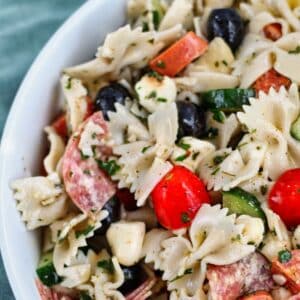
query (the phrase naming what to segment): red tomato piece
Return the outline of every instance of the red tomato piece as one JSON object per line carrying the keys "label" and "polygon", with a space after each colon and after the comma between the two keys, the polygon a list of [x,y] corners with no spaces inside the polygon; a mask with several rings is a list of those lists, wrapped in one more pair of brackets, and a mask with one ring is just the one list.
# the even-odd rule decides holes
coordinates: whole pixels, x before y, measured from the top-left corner
{"label": "red tomato piece", "polygon": [[52,124],[51,126],[53,127],[57,134],[61,136],[63,139],[67,138],[68,134],[67,124],[66,120],[66,116],[67,115],[63,114],[57,118]]}
{"label": "red tomato piece", "polygon": [[266,37],[267,38],[273,41],[275,41],[282,37],[282,25],[279,23],[271,23],[264,26],[263,31]]}
{"label": "red tomato piece", "polygon": [[[116,192],[115,184],[110,179],[103,170],[99,168],[96,160],[92,157],[83,157],[78,145],[79,143],[81,134],[85,126],[88,122],[92,122],[101,127],[103,132],[96,137],[101,140],[107,133],[108,129],[106,123],[101,112],[96,112],[82,124],[78,130],[69,140],[63,157],[62,166],[62,172],[66,190],[71,199],[82,211],[87,213],[99,211],[105,204]],[[102,156],[106,157],[110,149],[104,146],[99,146],[99,150]]]}
{"label": "red tomato piece", "polygon": [[188,33],[154,59],[150,61],[150,67],[157,72],[161,74],[173,77],[182,70],[190,63],[195,59],[201,55],[207,50],[208,44],[205,40],[199,37],[193,32],[188,32]]}
{"label": "red tomato piece", "polygon": [[154,189],[151,194],[155,212],[159,222],[163,226],[168,229],[177,229],[189,226],[195,215],[201,206],[205,203],[210,203],[210,198],[204,184],[196,175],[186,168],[181,166],[176,166],[168,173],[167,173]]}
{"label": "red tomato piece", "polygon": [[267,292],[263,291],[259,291],[257,292],[256,292],[252,294],[245,296],[241,297],[240,300],[271,300],[273,299],[271,295]]}
{"label": "red tomato piece", "polygon": [[84,119],[86,119],[92,115],[94,111],[94,104],[92,100],[88,95],[86,98],[87,105],[87,109],[86,114]]}
{"label": "red tomato piece", "polygon": [[295,250],[291,251],[291,259],[286,262],[281,262],[278,258],[272,262],[272,273],[281,275],[285,277],[287,281],[286,280],[286,285],[291,291],[291,292],[295,294],[300,293],[300,250]]}
{"label": "red tomato piece", "polygon": [[279,177],[269,193],[268,200],[269,207],[276,213],[280,216],[284,223],[289,227],[296,226],[300,224],[300,168],[287,171]]}
{"label": "red tomato piece", "polygon": [[133,211],[137,209],[136,201],[133,194],[126,188],[122,188],[124,189],[117,190],[116,196],[124,206],[127,211]]}
{"label": "red tomato piece", "polygon": [[280,87],[283,86],[288,89],[289,88],[291,84],[291,80],[284,76],[280,74],[274,69],[273,68],[258,78],[255,82],[253,86],[257,94],[260,90],[261,91],[268,93],[271,87],[272,87],[277,91],[279,91]]}

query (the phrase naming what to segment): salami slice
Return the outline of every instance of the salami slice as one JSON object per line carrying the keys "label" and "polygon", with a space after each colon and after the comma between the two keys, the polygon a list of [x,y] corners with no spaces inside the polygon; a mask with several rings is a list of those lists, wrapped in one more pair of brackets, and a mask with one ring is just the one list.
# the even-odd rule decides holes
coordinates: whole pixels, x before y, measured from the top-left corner
{"label": "salami slice", "polygon": [[41,298],[41,300],[74,300],[76,299],[72,297],[63,293],[59,293],[44,285],[42,283],[40,280],[36,279],[36,285]]}
{"label": "salami slice", "polygon": [[151,294],[151,290],[153,286],[154,286],[156,282],[156,278],[150,278],[147,280],[142,284],[135,290],[128,295],[126,296],[126,300],[144,300],[148,298]]}
{"label": "salami slice", "polygon": [[210,292],[212,300],[234,300],[245,294],[251,293],[262,290],[266,291],[270,291],[274,286],[269,262],[259,253],[254,253],[233,264],[224,266],[219,266],[209,265],[207,273],[207,277],[209,281]]}
{"label": "salami slice", "polygon": [[[99,211],[111,197],[115,194],[116,190],[115,186],[113,183],[103,170],[99,167],[95,157],[88,157],[84,156],[79,148],[80,139],[86,125],[93,123],[101,129],[96,133],[91,133],[94,139],[101,140],[107,135],[108,129],[101,112],[96,112],[84,122],[77,132],[75,132],[69,141],[63,158],[62,169],[63,177],[67,193],[76,206],[86,213]],[[106,155],[109,150],[104,146],[97,146],[98,150],[100,149]]]}

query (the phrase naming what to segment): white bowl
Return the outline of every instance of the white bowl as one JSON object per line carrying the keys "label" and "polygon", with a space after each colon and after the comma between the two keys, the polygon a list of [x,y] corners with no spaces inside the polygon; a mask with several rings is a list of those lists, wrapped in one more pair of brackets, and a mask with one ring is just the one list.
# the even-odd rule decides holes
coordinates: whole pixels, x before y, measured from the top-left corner
{"label": "white bowl", "polygon": [[16,204],[9,186],[12,180],[26,176],[30,174],[37,176],[46,144],[43,127],[48,124],[58,110],[58,85],[60,73],[63,68],[90,59],[94,54],[98,45],[102,42],[106,34],[120,27],[125,21],[125,12],[126,0],[90,0],[71,16],[49,41],[31,67],[22,84],[13,103],[4,131],[0,153],[0,244],[4,263],[16,300],[34,300],[39,298],[34,282],[35,276],[35,270],[40,254],[40,241],[38,232],[28,232],[25,227],[16,208]]}

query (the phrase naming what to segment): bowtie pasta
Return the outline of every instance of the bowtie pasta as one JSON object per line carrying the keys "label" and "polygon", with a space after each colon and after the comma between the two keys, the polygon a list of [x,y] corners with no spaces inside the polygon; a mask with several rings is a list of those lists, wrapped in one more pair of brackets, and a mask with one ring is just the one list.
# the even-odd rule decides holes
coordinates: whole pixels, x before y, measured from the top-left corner
{"label": "bowtie pasta", "polygon": [[37,267],[37,287],[43,300],[137,300],[154,299],[189,300],[289,300],[298,299],[300,292],[300,103],[299,95],[300,75],[300,0],[244,0],[128,0],[127,11],[128,23],[114,32],[109,33],[91,61],[64,69],[60,81],[65,100],[61,113],[45,130],[49,144],[49,150],[43,161],[43,174],[15,180],[10,184],[22,219],[29,230],[41,229],[43,239],[40,262]]}

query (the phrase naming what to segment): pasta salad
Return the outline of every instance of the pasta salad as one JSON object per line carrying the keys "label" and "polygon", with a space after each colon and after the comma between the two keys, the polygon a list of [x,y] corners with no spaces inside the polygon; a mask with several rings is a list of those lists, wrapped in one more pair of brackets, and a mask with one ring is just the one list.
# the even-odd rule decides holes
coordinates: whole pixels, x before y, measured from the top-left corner
{"label": "pasta salad", "polygon": [[128,24],[107,35],[91,61],[64,69],[60,81],[65,101],[61,113],[45,130],[49,143],[49,151],[43,162],[43,171],[36,176],[14,180],[11,185],[21,217],[29,230],[41,229],[42,235],[41,258],[36,270],[36,284],[42,300],[141,300],[150,299],[167,300],[300,300],[300,101],[299,96],[300,74],[300,1],[294,0],[127,0]]}

